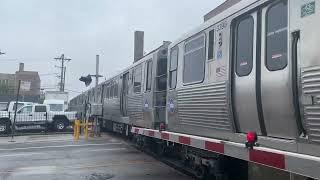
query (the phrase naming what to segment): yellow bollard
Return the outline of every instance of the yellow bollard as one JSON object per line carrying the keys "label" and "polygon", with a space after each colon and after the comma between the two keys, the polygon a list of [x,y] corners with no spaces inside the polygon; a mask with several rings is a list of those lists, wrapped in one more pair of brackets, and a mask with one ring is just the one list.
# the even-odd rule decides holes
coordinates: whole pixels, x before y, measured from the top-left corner
{"label": "yellow bollard", "polygon": [[89,135],[88,128],[88,120],[86,120],[84,126],[84,128],[85,138],[88,139],[88,133]]}
{"label": "yellow bollard", "polygon": [[74,123],[74,139],[77,140],[79,139],[80,133],[80,120],[76,120]]}
{"label": "yellow bollard", "polygon": [[74,133],[73,131],[73,136],[75,139],[76,135],[76,121],[74,121],[73,128]]}

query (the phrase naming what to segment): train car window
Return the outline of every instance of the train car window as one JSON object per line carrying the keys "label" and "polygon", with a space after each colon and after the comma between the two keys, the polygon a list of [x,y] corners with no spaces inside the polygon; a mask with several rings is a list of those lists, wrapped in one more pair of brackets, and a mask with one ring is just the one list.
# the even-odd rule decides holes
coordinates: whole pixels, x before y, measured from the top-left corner
{"label": "train car window", "polygon": [[109,100],[110,96],[110,86],[108,84],[106,96]]}
{"label": "train car window", "polygon": [[214,56],[214,30],[211,30],[209,33],[209,37],[208,52],[208,60],[212,60]]}
{"label": "train car window", "polygon": [[171,89],[176,88],[177,78],[177,74],[178,58],[178,48],[176,47],[174,48],[172,48],[170,56],[170,60],[169,75],[169,88]]}
{"label": "train car window", "polygon": [[183,79],[183,83],[190,83],[199,82],[203,81],[205,73],[205,61],[206,57],[205,52],[205,36],[202,36],[190,41],[185,44],[184,62]]}
{"label": "train car window", "polygon": [[165,75],[167,72],[167,59],[165,58],[161,58],[158,60],[157,69],[157,76]]}
{"label": "train car window", "polygon": [[142,74],[142,69],[140,64],[139,66],[137,66],[134,70],[134,93],[139,93],[141,92],[141,88]]}
{"label": "train car window", "polygon": [[150,91],[151,90],[152,78],[152,61],[150,60],[149,59],[146,63],[145,69],[146,79],[146,91]]}
{"label": "train car window", "polygon": [[103,99],[107,98],[107,85],[105,83],[103,90],[104,90],[103,95]]}
{"label": "train car window", "polygon": [[246,76],[250,74],[252,70],[253,64],[253,42],[254,22],[252,16],[248,16],[248,17],[240,21],[237,26],[236,33],[236,72],[238,76]]}
{"label": "train car window", "polygon": [[271,71],[275,71],[283,69],[287,66],[287,57],[288,59],[287,52],[287,28],[288,24],[287,19],[287,2],[280,2],[270,7],[267,12],[266,17],[266,67]]}
{"label": "train car window", "polygon": [[159,58],[157,63],[158,71],[157,69],[156,84],[156,91],[165,91],[167,87],[167,75],[166,77],[167,71],[167,58]]}
{"label": "train car window", "polygon": [[114,96],[114,87],[113,83],[110,87],[110,98],[113,98]]}
{"label": "train car window", "polygon": [[118,84],[116,82],[114,85],[114,93],[113,94],[115,98],[118,97]]}

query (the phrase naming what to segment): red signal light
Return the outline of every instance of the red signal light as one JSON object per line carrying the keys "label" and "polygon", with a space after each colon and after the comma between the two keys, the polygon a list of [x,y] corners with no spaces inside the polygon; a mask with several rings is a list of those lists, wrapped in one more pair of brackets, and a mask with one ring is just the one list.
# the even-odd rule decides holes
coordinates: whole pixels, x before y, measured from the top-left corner
{"label": "red signal light", "polygon": [[248,132],[247,135],[247,140],[249,143],[253,143],[257,141],[257,136],[256,132]]}
{"label": "red signal light", "polygon": [[246,136],[247,140],[246,145],[246,147],[252,149],[253,147],[254,146],[255,146],[258,139],[257,134],[256,132],[248,132]]}
{"label": "red signal light", "polygon": [[159,129],[160,131],[164,131],[165,129],[165,123],[161,122],[159,125]]}

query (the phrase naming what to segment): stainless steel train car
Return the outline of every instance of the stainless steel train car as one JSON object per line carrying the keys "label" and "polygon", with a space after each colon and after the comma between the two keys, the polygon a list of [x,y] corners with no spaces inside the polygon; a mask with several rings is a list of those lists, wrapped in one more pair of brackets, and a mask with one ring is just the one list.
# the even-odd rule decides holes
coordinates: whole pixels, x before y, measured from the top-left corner
{"label": "stainless steel train car", "polygon": [[158,129],[161,123],[165,124],[166,108],[167,57],[168,45],[171,43],[165,41],[160,47],[145,55],[132,65],[120,73],[84,93],[79,95],[70,101],[70,109],[77,111],[83,116],[85,113],[85,104],[102,104],[103,110],[102,109],[103,114],[100,120],[102,124],[102,128],[121,133],[128,130],[130,125],[138,126]]}
{"label": "stainless steel train car", "polygon": [[[210,138],[218,140],[240,144],[246,142],[248,133],[257,134],[260,147],[283,152],[291,157],[292,153],[305,161],[293,161],[287,166],[302,174],[320,178],[320,173],[308,172],[308,165],[312,169],[319,166],[320,148],[320,59],[317,44],[320,40],[320,27],[317,20],[320,16],[320,0],[235,0],[234,2],[228,1],[218,8],[209,19],[197,28],[170,44],[166,44],[145,56],[139,61],[109,80],[101,84],[101,101],[103,105],[103,116],[104,122],[111,122],[112,131],[123,132],[132,126],[162,130],[161,126],[164,121],[167,132],[159,134],[161,141],[156,141],[163,151],[181,150],[179,156],[188,157],[199,164],[192,166],[202,175],[211,164],[220,163],[223,158],[198,148],[196,144],[190,147],[191,143],[190,136],[186,138],[181,135],[189,135],[193,138],[199,136],[201,140]],[[303,164],[312,158],[313,165]],[[170,142],[170,132],[175,139]],[[240,154],[234,150],[227,153]],[[136,128],[136,134],[142,133]],[[175,140],[181,145],[174,144]]]}
{"label": "stainless steel train car", "polygon": [[319,81],[320,65],[320,55],[316,44],[320,41],[320,37],[318,34],[320,27],[316,22],[320,15],[319,11],[311,12],[306,12],[305,6],[312,8],[314,3],[319,5],[320,1],[254,0],[243,0],[213,17],[194,31],[174,42],[169,47],[170,60],[168,68],[167,123],[170,131],[229,140],[236,142],[244,142],[246,133],[255,132],[259,135],[260,145],[307,154],[320,155],[320,146],[319,105],[318,98],[320,91]]}
{"label": "stainless steel train car", "polygon": [[122,132],[129,129],[129,125],[134,125],[139,127],[158,128],[161,122],[165,124],[166,102],[166,83],[167,75],[166,77],[167,67],[167,48],[170,42],[165,42],[160,47],[147,54],[131,66],[119,74],[102,84],[104,91],[103,96],[103,124],[106,125],[112,126],[112,130],[118,132]]}

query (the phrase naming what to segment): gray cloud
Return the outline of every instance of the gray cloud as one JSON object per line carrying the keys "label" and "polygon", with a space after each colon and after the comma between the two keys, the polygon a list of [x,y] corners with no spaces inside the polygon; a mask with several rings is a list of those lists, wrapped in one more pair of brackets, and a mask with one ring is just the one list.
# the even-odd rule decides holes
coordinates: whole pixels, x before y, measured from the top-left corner
{"label": "gray cloud", "polygon": [[[133,51],[133,30],[145,30],[145,50],[149,51],[161,44],[163,40],[173,41],[181,35],[186,32],[202,23],[203,19],[203,15],[224,1],[222,0],[175,0],[177,1],[168,0],[91,0],[0,0],[0,48],[8,54],[0,57],[0,72],[11,73],[17,70],[19,62],[24,62],[26,70],[32,70],[39,71],[40,74],[45,74],[59,72],[53,65],[59,65],[52,59],[63,53],[70,58],[73,58],[71,62],[67,64],[67,81],[66,88],[70,90],[79,91],[83,91],[86,89],[82,83],[78,81],[79,76],[94,72],[95,68],[95,54],[101,54],[101,74],[108,78],[127,66],[132,63]],[[54,87],[58,81],[54,76],[41,76],[42,86],[49,87]],[[6,59],[16,59],[16,61],[6,61]]]}

